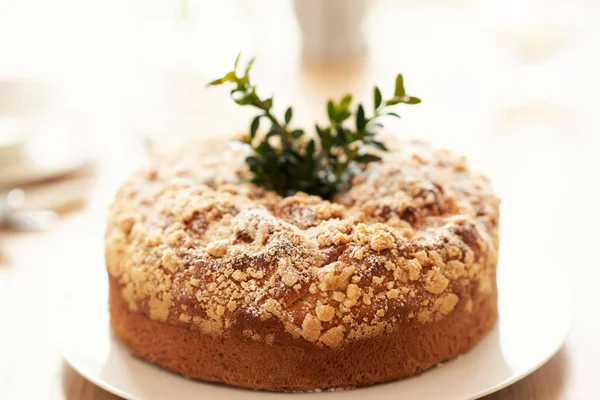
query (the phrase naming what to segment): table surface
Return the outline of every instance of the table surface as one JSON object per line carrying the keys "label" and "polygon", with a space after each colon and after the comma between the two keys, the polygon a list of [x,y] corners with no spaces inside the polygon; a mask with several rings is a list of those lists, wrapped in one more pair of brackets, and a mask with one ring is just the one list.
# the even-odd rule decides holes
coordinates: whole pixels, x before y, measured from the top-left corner
{"label": "table surface", "polygon": [[[600,59],[597,50],[600,28],[593,23],[600,14],[595,3],[573,2],[570,8],[554,10],[556,14],[572,15],[570,22],[527,25],[501,29],[491,11],[479,9],[473,1],[434,2],[435,7],[397,5],[404,2],[374,1],[366,31],[369,52],[345,61],[318,61],[299,52],[297,32],[288,30],[290,11],[281,10],[281,21],[268,20],[250,6],[243,12],[256,13],[259,22],[249,27],[250,38],[269,38],[263,46],[252,43],[241,47],[259,56],[255,75],[268,91],[277,87],[277,104],[295,103],[298,122],[323,118],[322,104],[327,97],[349,91],[366,100],[373,82],[389,92],[396,71],[405,73],[407,89],[425,100],[421,106],[402,109],[403,119],[391,129],[404,135],[418,137],[466,154],[472,165],[489,175],[503,201],[503,213],[518,209],[530,216],[523,229],[532,229],[532,250],[549,252],[565,271],[565,292],[556,295],[571,296],[574,307],[573,327],[564,347],[551,360],[528,377],[484,399],[590,399],[596,392],[596,363],[600,357],[597,289],[600,281],[600,264],[594,250],[598,238],[597,173],[600,169],[598,104]],[[201,85],[193,86],[193,80],[204,82],[226,62],[236,43],[215,50],[215,65],[186,68],[171,65],[148,75],[161,77],[163,86],[155,85],[153,95],[140,91],[141,80],[136,78],[140,65],[124,70],[121,64],[99,63],[110,56],[127,56],[138,39],[126,35],[140,27],[133,25],[113,37],[108,32],[100,55],[83,60],[75,66],[65,50],[62,62],[51,60],[46,77],[59,80],[77,94],[72,102],[87,117],[90,144],[97,156],[97,175],[85,206],[65,216],[57,228],[49,232],[32,234],[0,233],[0,310],[4,319],[0,333],[0,398],[103,399],[117,399],[84,379],[63,361],[56,344],[54,309],[61,285],[77,283],[63,280],[61,253],[77,252],[78,244],[93,241],[102,248],[102,219],[113,192],[126,174],[146,161],[136,133],[159,140],[164,126],[177,125],[183,132],[191,126],[213,134],[244,128],[247,114],[239,113],[225,101],[225,92],[205,92]],[[58,73],[68,66],[76,72],[99,64],[96,74],[62,82]],[[79,38],[57,33],[39,21],[56,40],[86,41],[95,39],[81,24]],[[150,97],[170,96],[177,106],[144,102]],[[100,264],[81,253],[79,268],[95,268]],[[26,64],[30,68],[35,60],[26,58],[22,66],[16,62],[3,74],[9,76]],[[0,37],[11,21],[10,13],[0,13]],[[194,90],[183,90],[175,78],[185,76]],[[160,121],[152,119],[152,107],[164,108]],[[523,60],[522,53],[538,53],[540,60]],[[0,39],[0,49],[16,50]],[[412,32],[408,41],[398,31]],[[79,8],[86,15],[99,11]],[[269,1],[268,8],[282,3]]]}

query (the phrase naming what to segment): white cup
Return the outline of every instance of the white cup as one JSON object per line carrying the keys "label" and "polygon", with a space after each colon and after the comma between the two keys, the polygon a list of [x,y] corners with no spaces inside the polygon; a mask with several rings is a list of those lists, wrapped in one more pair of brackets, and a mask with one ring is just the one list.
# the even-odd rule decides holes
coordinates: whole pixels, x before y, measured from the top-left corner
{"label": "white cup", "polygon": [[365,49],[365,41],[363,27],[364,18],[367,11],[368,0],[294,0],[294,8],[301,32],[303,51],[310,54],[328,56],[340,56],[357,54]]}

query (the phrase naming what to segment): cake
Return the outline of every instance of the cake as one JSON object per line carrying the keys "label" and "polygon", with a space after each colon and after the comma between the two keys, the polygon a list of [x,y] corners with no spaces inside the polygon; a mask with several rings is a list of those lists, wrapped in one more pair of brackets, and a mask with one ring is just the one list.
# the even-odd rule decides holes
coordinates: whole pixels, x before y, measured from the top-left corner
{"label": "cake", "polygon": [[151,168],[134,175],[122,185],[109,211],[105,240],[106,265],[109,277],[109,302],[112,331],[136,356],[191,378],[248,388],[276,391],[302,391],[363,386],[412,376],[468,351],[488,333],[497,319],[496,271],[498,248],[498,202],[486,178],[467,169],[464,158],[419,142],[401,142],[354,177],[350,190],[335,195],[330,201],[299,192],[286,198],[248,182],[248,171],[241,148],[197,145],[157,159]]}

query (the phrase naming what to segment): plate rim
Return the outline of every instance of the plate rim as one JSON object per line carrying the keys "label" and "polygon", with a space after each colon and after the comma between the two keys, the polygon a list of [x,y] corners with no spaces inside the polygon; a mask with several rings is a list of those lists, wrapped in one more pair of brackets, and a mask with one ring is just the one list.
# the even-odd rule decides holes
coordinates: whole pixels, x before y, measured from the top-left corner
{"label": "plate rim", "polygon": [[[573,326],[574,311],[572,286],[561,279],[565,276],[564,268],[552,268],[551,288],[561,284],[564,295],[558,300],[561,306],[559,313],[553,314],[552,327],[558,328],[539,352],[522,363],[512,367],[509,376],[503,379],[499,376],[497,381],[484,384],[490,386],[477,388],[472,393],[452,393],[456,400],[470,400],[479,398],[498,391],[528,376],[545,364],[563,348]],[[56,310],[59,318],[56,327],[59,331],[57,337],[60,351],[67,364],[88,381],[108,392],[129,400],[143,400],[136,391],[126,387],[122,389],[123,385],[117,381],[118,387],[108,381],[112,379],[104,377],[94,371],[95,365],[82,361],[81,357],[85,352],[77,351],[78,347],[69,343],[61,333],[69,333],[77,323],[72,320],[81,310],[70,302]],[[510,292],[510,280],[503,279],[498,281],[499,295],[499,315],[497,321],[486,335],[472,348],[458,357],[441,364],[447,366],[474,351],[480,346],[498,345],[502,348],[502,339],[508,331],[510,336],[514,335],[514,324],[512,316],[508,318],[511,322],[502,323],[506,315],[512,315],[515,306],[513,296],[510,305],[501,306],[504,302],[500,301],[500,296]],[[123,355],[124,350],[129,357],[133,357],[113,333],[109,321],[108,298],[107,287],[96,285],[95,294],[86,296],[89,300],[86,304],[94,303],[94,311],[99,309],[100,304],[104,303],[103,321],[99,321],[104,327],[108,340],[109,348],[114,348],[116,343],[119,355]],[[166,370],[154,364],[134,356],[136,362],[143,363],[158,372],[162,370],[169,372],[175,379],[190,380],[172,371]],[[524,307],[520,297],[516,297],[520,308],[527,308],[527,304],[536,305],[528,296]],[[102,269],[87,277],[98,278],[99,274],[106,276],[106,271]],[[217,384],[225,388],[230,388],[244,391],[252,389],[234,387],[223,384]],[[264,396],[282,394],[283,392],[260,391]],[[412,378],[407,378],[383,383],[382,385],[399,383]],[[436,369],[435,367],[413,377],[417,378],[426,375]],[[74,290],[62,294],[63,301],[67,297],[72,298]],[[374,386],[367,386],[355,389],[356,391],[367,390]],[[214,383],[192,380],[197,385]],[[312,392],[299,393],[300,394],[323,394]],[[491,335],[498,336],[489,343]],[[543,324],[538,326],[543,329],[548,326]],[[508,326],[509,331],[503,330],[503,326]]]}
{"label": "plate rim", "polygon": [[[473,394],[468,397],[460,400],[475,400],[503,389],[525,378],[543,366],[559,352],[563,348],[572,328],[572,308],[569,306],[566,311],[566,319],[563,336],[561,340],[557,342],[553,349],[535,365],[516,374],[492,386]],[[82,377],[89,382],[110,393],[127,400],[144,400],[135,396],[125,392],[98,376],[94,374],[89,373],[70,357],[70,353],[65,347],[64,342],[60,342],[60,352],[65,362]],[[155,368],[161,369],[162,368],[150,362],[135,357],[137,361],[143,362]],[[499,329],[500,317],[491,330],[484,337],[488,337],[494,330]],[[286,393],[280,392],[261,391],[266,395]],[[187,379],[173,371],[168,371],[178,378],[183,379]],[[210,383],[201,380],[193,379],[194,383],[201,384]],[[288,393],[293,394],[307,395],[314,394],[314,392],[306,392],[302,393]],[[109,327],[111,340],[117,340]],[[233,387],[231,388],[243,390],[250,390],[252,389]],[[415,376],[417,376],[428,373],[430,371],[425,371]],[[399,382],[403,380],[401,379],[394,381],[386,382],[387,383]],[[352,389],[352,390],[368,388],[367,386]],[[441,363],[445,365],[456,359]],[[124,345],[119,341],[119,347]]]}

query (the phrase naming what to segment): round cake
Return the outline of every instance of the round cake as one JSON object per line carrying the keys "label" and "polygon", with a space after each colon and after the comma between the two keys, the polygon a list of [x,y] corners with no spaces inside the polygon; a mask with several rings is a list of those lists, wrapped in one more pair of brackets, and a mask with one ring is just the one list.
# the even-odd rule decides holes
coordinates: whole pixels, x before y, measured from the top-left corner
{"label": "round cake", "polygon": [[492,328],[497,318],[496,270],[498,249],[498,201],[485,178],[468,170],[463,158],[420,142],[402,142],[353,177],[351,189],[328,200],[300,193],[285,198],[250,183],[242,148],[197,145],[156,160],[152,168],[135,175],[122,185],[110,210],[106,234],[106,265],[109,273],[111,326],[115,334],[126,344],[134,355],[189,377],[255,389],[290,391],[356,387],[411,376],[468,351]]}

